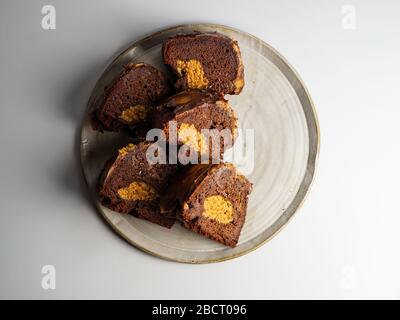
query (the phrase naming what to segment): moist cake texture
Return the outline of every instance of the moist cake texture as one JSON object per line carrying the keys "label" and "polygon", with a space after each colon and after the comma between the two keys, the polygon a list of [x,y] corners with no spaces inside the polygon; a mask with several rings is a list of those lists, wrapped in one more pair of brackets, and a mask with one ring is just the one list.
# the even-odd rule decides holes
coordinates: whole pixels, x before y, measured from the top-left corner
{"label": "moist cake texture", "polygon": [[188,91],[179,93],[169,98],[163,103],[155,108],[155,112],[150,117],[150,122],[153,128],[157,128],[162,129],[169,144],[185,145],[196,152],[200,156],[205,155],[207,159],[221,159],[224,151],[233,146],[237,133],[237,118],[233,110],[229,105],[228,102],[218,95],[206,92],[194,91]]}
{"label": "moist cake texture", "polygon": [[169,66],[175,73],[177,77],[176,86],[179,92],[190,89],[207,90],[213,91],[222,94],[238,94],[242,91],[244,84],[244,70],[240,50],[237,42],[226,36],[216,33],[194,33],[192,34],[182,34],[174,36],[165,41],[163,45],[163,56],[165,64]]}
{"label": "moist cake texture", "polygon": [[163,43],[162,52],[164,62],[175,75],[175,89],[178,93],[170,96],[173,92],[168,76],[152,66],[142,63],[126,65],[119,77],[110,87],[105,90],[104,100],[97,109],[91,111],[91,120],[93,129],[100,131],[128,132],[140,141],[148,129],[155,128],[161,129],[170,145],[185,146],[184,155],[196,150],[197,160],[216,160],[217,163],[188,165],[183,167],[179,164],[152,164],[148,162],[147,153],[152,143],[146,141],[135,144],[130,144],[118,150],[118,154],[107,162],[100,179],[99,192],[100,202],[110,209],[120,213],[130,214],[168,228],[178,219],[184,227],[232,248],[237,245],[246,217],[248,198],[252,188],[251,182],[237,171],[233,164],[220,162],[225,151],[233,146],[237,135],[237,116],[224,98],[224,94],[239,94],[244,86],[244,70],[240,50],[237,42],[226,36],[216,33],[193,33],[172,36]]}
{"label": "moist cake texture", "polygon": [[151,143],[142,142],[136,145],[131,144],[119,150],[118,155],[108,162],[104,170],[99,193],[100,200],[103,205],[114,211],[133,215],[150,221],[165,227],[170,228],[173,224],[175,219],[160,214],[159,204],[160,194],[167,184],[175,175],[178,170],[177,165],[161,164],[149,164],[146,157],[146,152]]}
{"label": "moist cake texture", "polygon": [[228,163],[204,165],[201,164],[188,167],[182,172],[173,185],[168,188],[168,192],[161,199],[160,203],[161,213],[168,217],[177,216],[178,219],[182,221],[183,226],[191,230],[230,247],[235,247],[238,242],[241,230],[245,221],[248,199],[252,186],[246,177],[238,173],[234,166]]}
{"label": "moist cake texture", "polygon": [[95,130],[102,131],[119,131],[122,129],[137,130],[146,124],[147,114],[155,104],[166,97],[172,91],[168,79],[166,75],[157,69],[150,65],[142,63],[130,64],[125,67],[118,80],[106,91],[104,100],[100,107],[92,112],[92,126]]}

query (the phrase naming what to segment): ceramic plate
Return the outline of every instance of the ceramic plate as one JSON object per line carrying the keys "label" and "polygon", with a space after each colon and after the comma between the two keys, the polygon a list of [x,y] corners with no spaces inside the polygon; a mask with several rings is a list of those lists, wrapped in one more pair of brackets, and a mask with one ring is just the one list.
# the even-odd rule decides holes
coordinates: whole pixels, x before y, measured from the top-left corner
{"label": "ceramic plate", "polygon": [[[98,81],[90,97],[88,109],[81,133],[81,155],[83,171],[89,188],[98,209],[115,231],[134,246],[159,257],[171,260],[188,263],[204,263],[220,261],[235,258],[255,249],[269,240],[290,220],[305,198],[314,177],[319,146],[319,134],[317,118],[311,99],[304,85],[294,70],[278,52],[261,40],[249,34],[226,26],[206,24],[190,24],[166,29],[133,43],[110,63]],[[104,207],[99,203],[96,193],[96,187],[100,173],[107,159],[121,146],[128,141],[121,134],[109,133],[102,134],[92,130],[89,122],[88,111],[102,102],[105,87],[117,77],[124,65],[130,62],[146,62],[164,70],[161,52],[161,47],[164,40],[177,33],[188,33],[193,31],[208,32],[219,32],[237,40],[241,49],[245,71],[245,87],[239,96],[226,96],[239,117],[240,136],[235,146],[247,150],[250,156],[238,157],[232,152],[226,156],[253,182],[253,191],[249,199],[247,218],[237,247],[229,248],[185,229],[177,223],[170,230],[131,216],[116,213]]]}

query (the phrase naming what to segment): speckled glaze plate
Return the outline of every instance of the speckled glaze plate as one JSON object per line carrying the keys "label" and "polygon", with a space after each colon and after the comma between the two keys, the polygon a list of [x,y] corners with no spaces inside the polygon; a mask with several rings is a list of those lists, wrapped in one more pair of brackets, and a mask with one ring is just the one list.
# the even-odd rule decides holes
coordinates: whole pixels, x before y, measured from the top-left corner
{"label": "speckled glaze plate", "polygon": [[[290,220],[301,205],[308,192],[314,176],[319,147],[319,131],[316,113],[307,90],[297,74],[284,58],[270,46],[261,40],[247,33],[226,26],[207,24],[190,24],[165,29],[133,43],[110,63],[98,81],[91,95],[81,134],[81,158],[84,175],[93,198],[99,211],[117,233],[134,246],[153,255],[170,260],[188,263],[210,263],[235,258],[255,249],[268,241]],[[188,33],[193,31],[208,32],[219,32],[237,40],[241,49],[245,71],[245,88],[239,96],[226,96],[239,117],[239,128],[254,130],[254,159],[233,160],[239,168],[253,183],[253,191],[249,199],[248,212],[238,245],[233,250],[185,229],[177,223],[170,230],[131,216],[116,213],[104,207],[99,203],[96,192],[99,175],[105,163],[117,148],[128,142],[127,138],[119,134],[111,133],[102,134],[92,130],[89,121],[89,110],[102,102],[105,87],[117,77],[124,65],[130,62],[146,62],[164,70],[161,52],[162,43],[166,38],[177,33]]]}

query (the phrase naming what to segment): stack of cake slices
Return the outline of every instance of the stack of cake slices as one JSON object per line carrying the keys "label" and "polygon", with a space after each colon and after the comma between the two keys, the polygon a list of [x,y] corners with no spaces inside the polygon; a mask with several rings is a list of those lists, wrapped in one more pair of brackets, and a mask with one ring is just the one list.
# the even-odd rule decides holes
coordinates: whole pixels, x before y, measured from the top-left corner
{"label": "stack of cake slices", "polygon": [[[253,186],[246,177],[240,174],[233,164],[222,162],[224,152],[234,145],[237,134],[237,117],[224,95],[238,95],[244,87],[244,70],[239,47],[236,41],[217,33],[177,34],[163,43],[162,54],[168,73],[163,72],[148,64],[140,63],[127,65],[116,81],[106,90],[104,99],[100,106],[91,112],[92,129],[102,132],[108,131],[126,133],[132,138],[132,143],[118,150],[106,164],[100,178],[99,197],[102,204],[110,209],[123,214],[130,214],[168,228],[178,221],[186,228],[230,247],[237,245],[246,216],[248,197]],[[146,140],[146,133],[157,128],[158,138],[156,142]],[[156,162],[149,160],[149,154],[165,160]]]}

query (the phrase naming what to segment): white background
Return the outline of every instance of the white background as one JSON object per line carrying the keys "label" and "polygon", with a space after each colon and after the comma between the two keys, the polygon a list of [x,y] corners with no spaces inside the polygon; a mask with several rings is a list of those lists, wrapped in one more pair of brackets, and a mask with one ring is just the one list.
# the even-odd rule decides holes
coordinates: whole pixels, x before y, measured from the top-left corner
{"label": "white background", "polygon": [[[0,265],[0,298],[224,298],[400,298],[400,209],[399,202],[400,72],[400,5],[398,1],[239,1],[150,1],[0,1],[0,7]],[[317,176],[309,197],[292,222],[268,244],[245,256],[228,262],[206,265],[185,265],[161,260],[136,250],[111,231],[91,205],[81,178],[76,146],[78,126],[90,91],[111,56],[133,41],[161,28],[189,22],[208,22],[229,25],[256,35],[270,44],[286,57],[303,78],[316,105],[321,127],[321,150]],[[54,4],[57,14],[57,30],[46,31],[41,28],[41,7],[46,4]],[[43,290],[41,268],[48,264],[55,265],[57,274],[56,290]],[[356,10],[356,30],[342,28],[343,5],[353,5]]]}

